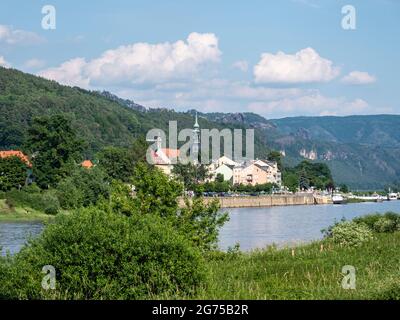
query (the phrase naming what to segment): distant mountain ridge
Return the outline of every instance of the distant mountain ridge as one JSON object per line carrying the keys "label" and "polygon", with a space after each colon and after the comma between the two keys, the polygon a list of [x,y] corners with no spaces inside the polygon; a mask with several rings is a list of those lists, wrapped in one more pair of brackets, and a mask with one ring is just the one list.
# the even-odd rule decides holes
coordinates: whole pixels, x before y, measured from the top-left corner
{"label": "distant mountain ridge", "polygon": [[371,145],[378,145],[388,147],[400,147],[400,115],[363,115],[361,116],[355,116],[335,117],[331,116],[319,117],[300,117],[271,120],[281,132],[288,134],[298,134],[302,132],[307,134],[308,138],[318,140],[341,143],[357,143]]}
{"label": "distant mountain ridge", "polygon": [[[365,189],[381,188],[400,181],[400,115],[390,115],[333,117],[296,117],[270,120],[253,113],[199,113],[200,128],[254,128],[256,135],[255,148],[257,157],[264,157],[268,151],[272,149],[281,151],[285,156],[285,164],[293,165],[304,159],[325,162],[331,169],[336,182],[345,183],[354,188]],[[64,113],[71,118],[80,135],[89,145],[89,155],[108,145],[128,146],[137,137],[154,128],[159,128],[167,132],[169,120],[178,121],[178,129],[192,127],[195,110],[180,112],[164,108],[155,109],[146,107],[128,99],[122,99],[115,95],[106,91],[100,92],[89,91],[75,87],[63,86],[55,82],[15,70],[0,67],[0,149],[21,148],[28,128],[33,117],[58,113]]]}

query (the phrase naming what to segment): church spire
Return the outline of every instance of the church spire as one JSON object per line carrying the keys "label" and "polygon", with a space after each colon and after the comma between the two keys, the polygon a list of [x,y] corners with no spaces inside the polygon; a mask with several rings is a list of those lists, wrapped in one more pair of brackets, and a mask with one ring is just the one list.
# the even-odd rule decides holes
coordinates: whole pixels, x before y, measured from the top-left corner
{"label": "church spire", "polygon": [[200,145],[200,131],[198,121],[197,111],[196,111],[194,128],[193,129],[193,136],[191,152],[192,151],[193,162],[195,165],[198,164],[199,155]]}
{"label": "church spire", "polygon": [[196,129],[197,128],[198,129],[199,128],[198,119],[197,110],[195,116],[195,121],[194,128]]}

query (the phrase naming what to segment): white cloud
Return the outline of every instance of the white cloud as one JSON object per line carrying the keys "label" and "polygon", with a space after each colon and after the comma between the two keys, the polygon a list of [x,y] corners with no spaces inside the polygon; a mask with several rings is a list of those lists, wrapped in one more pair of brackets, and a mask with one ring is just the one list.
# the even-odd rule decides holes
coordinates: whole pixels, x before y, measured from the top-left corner
{"label": "white cloud", "polygon": [[332,61],[323,58],[312,48],[305,48],[292,55],[280,51],[276,54],[266,53],[261,54],[261,59],[254,68],[255,83],[292,83],[328,82],[338,76],[340,72],[339,68],[333,66]]}
{"label": "white cloud", "polygon": [[248,70],[248,62],[245,60],[241,60],[234,62],[232,65],[232,67],[244,72],[247,72]]}
{"label": "white cloud", "polygon": [[76,86],[84,88],[89,88],[89,78],[82,75],[82,70],[87,64],[84,58],[76,58],[70,60],[63,63],[58,67],[54,68],[51,68],[39,73],[40,76],[53,80],[57,81],[61,83],[73,86]]}
{"label": "white cloud", "polygon": [[138,103],[152,108],[161,107],[166,107],[173,108],[177,110],[185,110],[193,108],[206,112],[245,112],[247,104],[256,101],[267,101],[298,97],[309,90],[294,88],[266,88],[252,85],[247,82],[233,82],[223,79],[212,79],[208,81],[203,81],[199,79],[192,83],[185,85],[172,84],[167,86],[163,84],[154,87],[142,88],[133,87],[115,91],[118,96],[125,98],[131,99]]}
{"label": "white cloud", "polygon": [[365,101],[359,98],[352,100],[348,100],[343,97],[328,97],[324,96],[318,92],[293,98],[287,98],[266,102],[253,102],[248,105],[248,109],[265,116],[268,118],[273,118],[289,116],[305,116],[340,115],[363,114],[372,114],[377,112],[377,110],[373,108]]}
{"label": "white cloud", "polygon": [[24,63],[24,67],[31,69],[34,69],[41,68],[46,64],[44,60],[35,58],[33,58],[28,60]]}
{"label": "white cloud", "polygon": [[167,42],[158,44],[136,43],[108,50],[99,57],[86,62],[81,58],[76,58],[63,63],[59,67],[43,70],[39,75],[67,84],[84,83],[88,86],[115,85],[149,84],[161,83],[177,79],[189,79],[196,75],[205,64],[219,62],[221,53],[218,47],[218,38],[212,33],[201,34],[193,32],[189,35],[186,41],[180,40],[174,43]]}
{"label": "white cloud", "polygon": [[0,56],[0,66],[8,68],[10,67],[10,65],[5,59],[3,56]]}
{"label": "white cloud", "polygon": [[35,33],[33,32],[23,30],[15,29],[11,26],[4,25],[0,25],[0,43],[4,43],[10,45],[20,44],[23,45],[35,44],[40,43],[44,41],[44,39]]}
{"label": "white cloud", "polygon": [[348,84],[357,84],[355,85],[364,84],[368,84],[376,82],[376,78],[366,72],[356,71],[352,71],[341,79],[342,82]]}

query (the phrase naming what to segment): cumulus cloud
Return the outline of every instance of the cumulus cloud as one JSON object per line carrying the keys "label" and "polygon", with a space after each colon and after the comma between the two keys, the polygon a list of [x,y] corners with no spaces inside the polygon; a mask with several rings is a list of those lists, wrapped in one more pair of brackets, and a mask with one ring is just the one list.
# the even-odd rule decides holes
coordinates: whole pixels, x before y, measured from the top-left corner
{"label": "cumulus cloud", "polygon": [[11,26],[4,25],[0,25],[0,43],[4,43],[10,45],[20,44],[23,45],[35,44],[40,43],[44,41],[44,39],[35,33],[33,32],[23,30],[15,29]]}
{"label": "cumulus cloud", "polygon": [[361,85],[362,84],[368,84],[376,82],[376,78],[366,72],[356,71],[352,71],[347,75],[343,77],[341,81],[344,83],[349,84]]}
{"label": "cumulus cloud", "polygon": [[232,65],[232,67],[244,72],[247,72],[248,68],[248,62],[245,60],[241,60],[234,62]]}
{"label": "cumulus cloud", "polygon": [[0,66],[8,68],[9,66],[10,68],[10,65],[5,59],[3,56],[0,56]]}
{"label": "cumulus cloud", "polygon": [[297,116],[336,115],[365,114],[376,113],[376,109],[372,108],[365,100],[359,98],[352,100],[348,100],[342,97],[327,97],[317,92],[293,98],[286,98],[278,100],[266,102],[256,102],[248,104],[248,109],[252,111],[263,115],[269,118],[289,116]]}
{"label": "cumulus cloud", "polygon": [[276,54],[266,53],[261,54],[261,59],[254,68],[255,83],[286,83],[290,84],[297,83],[327,82],[333,79],[339,75],[340,71],[338,67],[334,67],[332,61],[321,57],[313,48],[305,48],[292,55],[280,51]]}
{"label": "cumulus cloud", "polygon": [[41,68],[45,65],[45,61],[41,59],[33,58],[28,60],[24,63],[24,67],[31,69],[34,69]]}
{"label": "cumulus cloud", "polygon": [[63,63],[58,67],[54,68],[51,68],[39,73],[39,75],[48,79],[54,80],[63,84],[85,88],[89,88],[89,78],[84,76],[82,73],[83,70],[87,64],[84,58],[77,58],[69,60]]}
{"label": "cumulus cloud", "polygon": [[219,61],[221,53],[218,47],[218,38],[212,33],[201,34],[194,32],[189,35],[185,42],[180,40],[174,43],[167,42],[158,44],[136,43],[105,51],[100,57],[87,61],[81,58],[76,58],[63,63],[59,67],[47,69],[40,72],[41,76],[67,84],[83,83],[87,86],[116,85],[159,83],[176,79],[189,79],[198,72],[202,66]]}

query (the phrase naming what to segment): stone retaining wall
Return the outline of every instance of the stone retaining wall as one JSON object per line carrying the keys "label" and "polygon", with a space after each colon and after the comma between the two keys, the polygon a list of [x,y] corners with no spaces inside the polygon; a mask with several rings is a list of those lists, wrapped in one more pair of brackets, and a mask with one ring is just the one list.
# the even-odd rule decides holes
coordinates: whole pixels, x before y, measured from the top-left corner
{"label": "stone retaining wall", "polygon": [[[237,197],[221,197],[211,198],[205,197],[204,200],[206,203],[215,199],[219,200],[222,208],[230,208],[253,207],[283,206],[292,205],[307,205],[329,203],[327,199],[320,198],[316,199],[313,194],[306,194],[302,195],[271,195],[259,196]],[[183,205],[183,201],[181,199],[181,205]]]}

